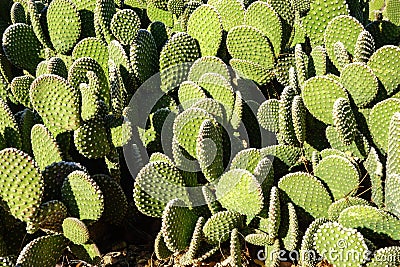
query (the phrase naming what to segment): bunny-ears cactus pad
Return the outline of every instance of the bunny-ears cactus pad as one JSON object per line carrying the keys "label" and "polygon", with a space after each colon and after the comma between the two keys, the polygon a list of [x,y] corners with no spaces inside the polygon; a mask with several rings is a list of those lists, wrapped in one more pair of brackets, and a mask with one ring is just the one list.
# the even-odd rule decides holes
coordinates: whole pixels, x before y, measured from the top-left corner
{"label": "bunny-ears cactus pad", "polygon": [[95,221],[99,219],[104,209],[104,199],[103,194],[98,186],[89,175],[82,171],[74,171],[68,175],[65,179],[61,189],[62,199],[68,208],[69,213],[73,216],[81,220],[90,220]]}
{"label": "bunny-ears cactus pad", "polygon": [[139,16],[132,10],[128,9],[123,9],[116,12],[113,17],[111,23],[111,31],[116,38],[124,45],[132,45],[136,37],[137,32],[140,28],[140,24],[141,24]]}
{"label": "bunny-ears cactus pad", "polygon": [[267,69],[260,65],[252,61],[234,58],[229,62],[232,67],[238,74],[241,77],[252,80],[257,83],[261,85],[266,84],[271,81],[274,77],[274,73],[269,69]]}
{"label": "bunny-ears cactus pad", "polygon": [[242,1],[236,0],[211,0],[207,2],[208,4],[214,6],[218,11],[218,12],[221,16],[222,23],[223,29],[227,32],[232,28],[236,26],[242,25],[244,21],[245,7]]}
{"label": "bunny-ears cactus pad", "polygon": [[2,46],[5,54],[10,62],[16,66],[20,68],[25,69],[32,73],[34,73],[38,64],[43,60],[42,50],[43,48],[41,44],[37,38],[33,30],[32,26],[25,24],[21,23],[17,23],[12,25],[7,28],[3,35],[2,42]]}
{"label": "bunny-ears cactus pad", "polygon": [[31,157],[23,152],[13,148],[8,148],[0,151],[0,181],[2,185],[1,187],[0,194],[2,199],[7,205],[12,215],[17,218],[25,222],[33,221],[41,202],[44,188],[44,180],[37,165]]}
{"label": "bunny-ears cactus pad", "polygon": [[89,37],[84,39],[83,39],[75,45],[75,46],[72,52],[72,58],[76,60],[83,57],[89,57],[93,59],[99,63],[102,67],[104,71],[107,70],[108,66],[108,49],[105,43],[99,39],[95,37]]}
{"label": "bunny-ears cactus pad", "polygon": [[358,36],[364,29],[362,25],[354,18],[350,16],[346,15],[340,15],[342,16],[337,16],[332,19],[327,26],[324,33],[324,41],[328,56],[331,59],[335,66],[339,68],[339,61],[334,52],[334,44],[338,42],[342,42],[345,49],[350,55],[354,55],[354,48],[357,41]]}
{"label": "bunny-ears cactus pad", "polygon": [[400,112],[400,99],[390,98],[376,104],[371,111],[368,120],[368,125],[372,136],[375,143],[383,152],[387,152],[388,146],[389,129],[390,123],[392,117],[396,112]]}
{"label": "bunny-ears cactus pad", "polygon": [[186,33],[180,32],[173,35],[164,46],[161,52],[160,57],[161,85],[161,89],[164,91],[168,91],[179,85],[181,83],[186,80],[188,72],[189,67],[191,67],[187,64],[193,62],[200,57],[200,48],[198,42],[192,37]]}
{"label": "bunny-ears cactus pad", "polygon": [[255,27],[260,31],[271,41],[272,46],[274,50],[275,56],[278,56],[281,50],[282,42],[282,24],[278,15],[275,11],[270,5],[265,2],[259,1],[254,2],[247,8],[244,19],[244,24]]}
{"label": "bunny-ears cactus pad", "polygon": [[[41,116],[45,124],[55,137],[60,133],[77,129],[80,123],[79,105],[80,99],[79,92],[75,89],[64,79],[56,75],[50,74],[46,74],[35,79],[30,88],[30,96],[32,104],[35,109]],[[54,104],[57,105],[50,109]]]}
{"label": "bunny-ears cactus pad", "polygon": [[213,214],[206,222],[203,228],[204,237],[207,242],[211,244],[218,244],[225,241],[229,239],[229,234],[232,230],[236,228],[241,229],[244,224],[244,217],[237,212],[229,211],[220,211],[220,212]]}
{"label": "bunny-ears cactus pad", "polygon": [[354,141],[357,129],[356,120],[349,100],[345,98],[339,98],[334,102],[332,116],[333,114],[333,123],[339,135],[339,137],[343,144],[348,146]]}
{"label": "bunny-ears cactus pad", "polygon": [[33,240],[24,247],[21,252],[17,259],[16,266],[27,267],[34,267],[45,266],[47,267],[54,266],[62,255],[68,244],[68,240],[62,235],[50,235],[46,236],[43,236]]}
{"label": "bunny-ears cactus pad", "polygon": [[269,99],[264,102],[261,105],[258,110],[257,114],[257,118],[260,125],[265,129],[272,132],[278,132],[278,127],[279,127],[278,123],[279,101],[280,100],[274,99]]}
{"label": "bunny-ears cactus pad", "polygon": [[340,199],[349,195],[354,195],[357,191],[358,186],[359,182],[359,174],[357,169],[351,162],[351,161],[343,157],[339,156],[332,155],[324,158],[321,160],[314,171],[314,175],[319,178],[327,185],[335,200]]}
{"label": "bunny-ears cactus pad", "polygon": [[260,65],[266,69],[270,69],[274,68],[275,63],[275,59],[272,46],[268,38],[260,31],[257,28],[250,26],[243,25],[232,28],[228,33],[226,42],[228,50],[232,57],[238,59],[247,60]]}
{"label": "bunny-ears cactus pad", "polygon": [[222,32],[223,30],[222,25],[221,18],[216,8],[210,5],[205,4],[196,9],[191,15],[187,23],[187,33],[191,36],[195,38],[199,43],[202,56],[216,56],[220,46],[222,39]]}
{"label": "bunny-ears cactus pad", "polygon": [[[326,222],[320,226],[314,235],[314,245],[318,253],[320,254],[332,264],[339,267],[352,266],[360,266],[365,261],[368,250],[364,237],[354,229],[344,227],[336,222]],[[332,254],[328,252],[333,250],[337,251],[339,255],[347,255],[347,257],[330,257]],[[348,258],[350,252],[353,255],[358,255],[358,257],[353,257],[350,262]]]}
{"label": "bunny-ears cactus pad", "polygon": [[235,211],[248,216],[254,216],[261,212],[264,206],[264,199],[261,186],[255,177],[248,171],[241,169],[234,169],[227,172],[220,177],[216,190],[216,195],[222,206],[230,210]]}
{"label": "bunny-ears cactus pad", "polygon": [[63,232],[64,236],[66,237],[74,243],[77,244],[84,244],[88,242],[90,237],[89,232],[89,231],[84,223],[78,219],[73,217],[67,217],[69,218],[65,218],[62,224]]}
{"label": "bunny-ears cactus pad", "polygon": [[214,73],[222,75],[229,83],[232,79],[232,75],[229,68],[228,67],[221,59],[215,56],[203,56],[195,61],[191,67],[188,75],[188,79],[189,81],[198,82],[203,75],[207,73]]}
{"label": "bunny-ears cactus pad", "polygon": [[397,112],[392,116],[389,127],[388,143],[387,160],[386,167],[387,171],[387,175],[396,174],[400,174],[400,118],[400,113],[398,112]]}
{"label": "bunny-ears cactus pad", "polygon": [[323,34],[329,23],[331,19],[337,16],[342,15],[348,15],[349,13],[348,7],[346,1],[335,1],[318,0],[314,1],[310,1],[310,10],[307,15],[303,19],[303,24],[307,35],[310,39],[312,46],[321,45],[323,44],[324,38]]}
{"label": "bunny-ears cactus pad", "polygon": [[35,158],[35,159],[38,164],[40,169],[43,170],[48,166],[53,163],[62,161],[61,152],[56,141],[52,135],[44,125],[36,124],[38,125],[33,126],[31,130],[31,138],[32,148]]}
{"label": "bunny-ears cactus pad", "polygon": [[352,206],[359,205],[372,205],[371,203],[364,199],[358,197],[348,196],[350,197],[345,197],[338,200],[332,203],[328,209],[329,219],[333,221],[337,221],[339,218],[341,212],[347,208]]}
{"label": "bunny-ears cactus pad", "polygon": [[[281,190],[285,192],[293,204],[303,209],[312,216],[316,218],[321,217],[328,217],[328,209],[332,202],[331,198],[328,192],[320,181],[315,177],[306,173],[298,172],[296,173],[291,173],[281,178],[278,184],[278,186]],[[299,189],[298,184],[304,185]]]}
{"label": "bunny-ears cactus pad", "polygon": [[204,120],[211,120],[216,126],[217,123],[213,116],[202,109],[196,108],[192,108],[185,111],[178,115],[174,122],[173,131],[180,146],[184,148],[192,157],[196,158],[196,142],[200,129],[200,127]]}
{"label": "bunny-ears cactus pad", "polygon": [[184,201],[187,205],[189,204],[188,195],[185,188],[185,181],[178,169],[169,163],[161,161],[154,162],[151,162],[141,169],[135,181],[135,191],[134,195],[136,204],[143,213],[152,216],[156,216],[160,215],[157,211],[159,206],[163,209],[168,202],[173,199],[178,198]]}
{"label": "bunny-ears cactus pad", "polygon": [[200,99],[204,99],[207,97],[205,93],[200,86],[195,83],[191,81],[184,81],[180,86],[178,91],[178,95],[179,101],[183,109],[187,109],[189,108]]}
{"label": "bunny-ears cactus pad", "polygon": [[373,238],[378,236],[387,237],[391,238],[395,240],[400,240],[400,220],[396,217],[384,211],[377,208],[371,206],[359,205],[355,205],[345,209],[341,212],[338,221],[339,223],[346,227],[355,228],[357,229],[367,237],[371,236]]}
{"label": "bunny-ears cactus pad", "polygon": [[71,1],[67,0],[56,0],[51,2],[48,8],[47,12],[48,32],[49,30],[50,39],[56,51],[64,54],[73,48],[80,36],[81,32],[81,22],[78,11],[76,7]]}
{"label": "bunny-ears cactus pad", "polygon": [[365,64],[357,62],[355,62],[345,66],[342,70],[340,74],[340,80],[342,84],[350,94],[355,103],[359,107],[364,107],[371,103],[374,100],[378,93],[379,85],[378,80],[371,68]]}
{"label": "bunny-ears cactus pad", "polygon": [[186,207],[184,202],[178,199],[172,199],[166,206],[163,213],[162,222],[162,226],[161,230],[163,234],[165,243],[169,250],[173,252],[178,252],[185,249],[189,246],[193,231],[194,231],[198,217],[193,211]]}
{"label": "bunny-ears cactus pad", "polygon": [[0,98],[0,135],[4,140],[4,145],[7,145],[8,147],[21,148],[21,138],[19,132],[19,128],[17,123],[15,120],[14,116],[8,106],[7,103]]}
{"label": "bunny-ears cactus pad", "polygon": [[398,91],[400,87],[400,75],[398,71],[400,67],[400,63],[398,59],[400,56],[400,48],[392,45],[387,45],[389,46],[384,46],[377,50],[371,57],[368,62],[368,66],[373,70],[375,74],[382,83],[386,91],[389,96]]}
{"label": "bunny-ears cactus pad", "polygon": [[348,99],[347,93],[344,87],[338,82],[333,79],[329,78],[325,76],[318,76],[310,79],[306,81],[302,90],[302,97],[305,105],[312,115],[319,120],[327,124],[333,124],[332,112],[333,106],[336,100],[341,97],[347,99]]}
{"label": "bunny-ears cactus pad", "polygon": [[372,54],[375,52],[375,42],[372,36],[367,30],[363,30],[359,35],[356,42],[354,50],[354,54],[353,61],[356,62],[360,62],[367,63]]}
{"label": "bunny-ears cactus pad", "polygon": [[29,94],[30,86],[34,80],[34,77],[30,75],[22,75],[24,76],[19,76],[14,78],[11,83],[11,91],[15,99],[21,104],[27,107],[31,107],[30,99]]}

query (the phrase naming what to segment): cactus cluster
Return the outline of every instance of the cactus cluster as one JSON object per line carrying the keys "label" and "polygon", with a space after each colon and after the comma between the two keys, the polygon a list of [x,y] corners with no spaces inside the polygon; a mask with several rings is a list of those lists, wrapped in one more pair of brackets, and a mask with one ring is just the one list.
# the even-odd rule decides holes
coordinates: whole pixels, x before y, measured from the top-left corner
{"label": "cactus cluster", "polygon": [[144,218],[161,221],[161,226],[154,234],[154,252],[160,263],[168,261],[176,266],[196,266],[218,258],[224,266],[251,266],[248,252],[264,251],[266,266],[280,266],[282,252],[297,251],[299,256],[289,259],[299,266],[312,267],[325,260],[334,266],[396,266],[400,264],[400,6],[399,0],[343,1],[313,0],[210,0],[206,1],[190,0],[84,0],[0,0],[0,201],[0,266],[53,267],[63,258],[80,260],[92,265],[105,265],[102,255],[112,249],[104,244],[106,230],[127,229]]}

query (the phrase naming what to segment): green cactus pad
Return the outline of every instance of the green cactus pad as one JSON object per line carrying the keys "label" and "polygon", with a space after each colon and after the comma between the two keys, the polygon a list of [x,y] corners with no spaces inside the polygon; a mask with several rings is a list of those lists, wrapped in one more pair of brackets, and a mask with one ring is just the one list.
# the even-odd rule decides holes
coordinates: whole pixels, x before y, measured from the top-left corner
{"label": "green cactus pad", "polygon": [[275,59],[272,46],[270,42],[267,37],[263,35],[263,33],[256,28],[251,26],[241,25],[243,26],[237,26],[231,29],[228,33],[226,42],[228,50],[232,57],[234,58],[251,61],[252,62],[258,64],[267,69],[272,69],[275,64]]}
{"label": "green cactus pad", "polygon": [[14,78],[11,83],[11,91],[14,97],[18,102],[27,107],[31,107],[30,99],[29,94],[30,86],[34,80],[34,77],[29,75],[22,75],[24,76],[19,76]]}
{"label": "green cactus pad", "polygon": [[159,69],[159,61],[157,49],[157,45],[153,36],[150,32],[146,30],[140,29],[137,33],[136,38],[131,46],[130,53],[130,59],[132,66],[133,72],[139,80],[140,83],[143,83],[153,75],[157,73]]}
{"label": "green cactus pad", "polygon": [[[52,200],[41,204],[34,222],[29,222],[27,225],[27,232],[34,233],[39,227],[43,231],[47,233],[62,233],[62,222],[68,216],[67,208],[61,201],[57,200]],[[33,230],[31,232],[28,230]],[[28,228],[33,227],[30,229]]]}
{"label": "green cactus pad", "polygon": [[295,96],[292,103],[291,112],[294,130],[297,140],[300,144],[303,144],[305,140],[306,136],[306,109],[302,100],[301,96]]}
{"label": "green cactus pad", "polygon": [[198,41],[200,46],[201,54],[203,56],[216,56],[219,49],[222,38],[222,30],[223,32],[221,17],[218,12],[217,9],[210,5],[205,4],[196,9],[191,15],[187,23],[187,33]]}
{"label": "green cactus pad", "polygon": [[213,214],[217,213],[222,210],[222,206],[221,205],[217,200],[215,194],[214,187],[207,186],[203,186],[202,188],[202,192],[204,197],[205,202],[206,202],[211,214]]}
{"label": "green cactus pad", "polygon": [[300,235],[299,228],[299,223],[298,218],[295,207],[290,201],[287,205],[288,214],[289,222],[287,227],[287,231],[284,237],[283,238],[283,244],[285,249],[289,251],[295,250],[297,247],[299,240]]}
{"label": "green cactus pad", "polygon": [[154,21],[156,22],[152,22],[148,27],[148,30],[152,35],[156,44],[158,52],[161,52],[162,48],[167,41],[168,39],[168,35],[167,31],[166,26],[165,24],[159,21]]}
{"label": "green cactus pad", "polygon": [[81,220],[90,220],[94,221],[100,218],[104,209],[104,199],[103,194],[98,186],[89,175],[82,171],[74,171],[67,176],[64,181],[61,190],[62,199],[68,208],[69,213],[73,216]]}
{"label": "green cactus pad", "polygon": [[76,60],[83,57],[90,57],[99,63],[105,72],[108,68],[108,49],[105,43],[99,39],[95,37],[89,37],[84,39],[83,39],[76,44],[72,52],[72,57],[75,61]]}
{"label": "green cactus pad", "polygon": [[48,48],[52,48],[52,45],[48,38],[47,39],[47,34],[45,34],[45,28],[41,25],[44,25],[41,23],[46,23],[41,15],[41,11],[43,10],[45,6],[41,3],[33,0],[29,0],[25,2],[27,5],[27,9],[29,16],[29,18],[35,34],[44,47]]}
{"label": "green cactus pad", "polygon": [[310,10],[307,15],[303,19],[303,24],[307,35],[310,39],[312,46],[322,45],[324,41],[324,32],[328,25],[331,20],[336,17],[342,15],[348,15],[349,13],[348,7],[346,1],[333,1],[329,2],[325,0],[317,0],[315,1],[310,1]]}
{"label": "green cactus pad", "polygon": [[355,103],[359,107],[364,107],[371,103],[375,98],[377,96],[379,87],[378,80],[373,71],[366,65],[362,63],[356,62],[351,64],[346,65],[341,71],[340,80],[343,85],[350,94]]}
{"label": "green cactus pad", "polygon": [[232,67],[238,74],[241,77],[252,80],[261,85],[266,84],[271,81],[274,77],[274,73],[269,69],[267,69],[262,66],[261,65],[248,60],[238,59],[235,58],[230,60],[230,62],[229,62]]}
{"label": "green cactus pad", "polygon": [[123,220],[128,210],[128,203],[124,192],[119,184],[114,179],[107,175],[93,175],[93,179],[99,187],[102,192],[104,196],[104,210],[102,216],[105,220],[110,223],[115,225],[119,225]]}
{"label": "green cactus pad", "polygon": [[398,246],[390,246],[392,247],[387,247],[381,248],[377,250],[374,252],[374,256],[371,261],[371,262],[367,263],[366,267],[379,267],[394,266],[398,266],[400,263],[400,247]]}
{"label": "green cactus pad", "polygon": [[74,131],[74,143],[79,153],[86,157],[95,159],[104,157],[110,152],[111,146],[110,138],[109,133],[106,128],[104,122],[99,118],[95,118],[90,120],[89,120],[82,123],[77,130]]}
{"label": "green cactus pad", "polygon": [[358,158],[362,159],[366,158],[370,149],[369,143],[365,136],[361,134],[358,130],[355,131],[355,135],[354,140],[350,145],[346,145],[343,143],[338,131],[335,127],[329,125],[326,129],[326,137],[328,141],[332,148],[336,149],[351,155]]}
{"label": "green cactus pad", "polygon": [[265,260],[266,266],[274,267],[278,267],[280,266],[280,262],[279,251],[281,251],[281,243],[280,239],[275,239],[273,243],[273,244],[265,246],[264,255],[266,255],[266,262]]}
{"label": "green cactus pad", "polygon": [[222,75],[214,73],[206,73],[199,79],[198,83],[205,91],[209,95],[216,101],[223,106],[227,119],[230,120],[233,111],[233,107],[235,102],[235,95],[232,87],[230,84]]}
{"label": "green cactus pad", "polygon": [[162,218],[162,223],[161,230],[163,233],[165,243],[169,250],[174,252],[178,252],[185,249],[189,246],[192,235],[195,228],[196,224],[198,218],[196,214],[187,207],[185,207],[185,203],[178,199],[174,199],[169,201],[164,210]]}
{"label": "green cactus pad", "polygon": [[[321,217],[328,217],[328,209],[332,202],[331,198],[328,192],[320,181],[315,177],[307,173],[298,172],[296,173],[291,173],[281,178],[277,186],[286,193],[290,199],[293,204],[303,209],[312,216],[316,218]],[[298,184],[302,184],[301,188],[298,187]]]}
{"label": "green cactus pad", "polygon": [[178,92],[178,96],[181,106],[182,104],[183,109],[187,109],[189,108],[200,99],[204,99],[207,97],[205,93],[200,86],[195,83],[191,81],[184,81],[180,86]]}
{"label": "green cactus pad", "polygon": [[92,264],[99,264],[101,261],[101,254],[97,246],[93,243],[89,241],[87,244],[80,245],[76,245],[72,243],[69,244],[69,248],[74,255],[86,262]]}
{"label": "green cactus pad", "polygon": [[67,68],[63,60],[59,57],[51,57],[51,58],[47,60],[47,73],[50,74],[54,74],[66,79],[67,79],[68,73]]}
{"label": "green cactus pad", "polygon": [[67,0],[55,0],[50,3],[48,8],[47,15],[47,22],[50,39],[54,47],[57,52],[65,54],[72,49],[78,40],[80,36],[81,32],[81,22],[79,14],[77,9],[75,5],[71,1]]}
{"label": "green cactus pad", "polygon": [[340,214],[338,221],[341,224],[345,227],[354,228],[358,229],[361,233],[367,237],[375,237],[380,235],[391,238],[395,240],[400,240],[400,220],[392,215],[384,211],[377,208],[371,206],[359,205],[355,205],[343,210]]}
{"label": "green cactus pad", "polygon": [[204,120],[211,120],[214,124],[218,124],[217,123],[214,118],[210,114],[203,110],[198,108],[193,108],[186,110],[177,116],[174,122],[173,132],[177,139],[179,143],[192,157],[196,157],[196,142],[200,129],[200,127]]}
{"label": "green cactus pad", "polygon": [[173,252],[169,250],[165,243],[162,231],[160,231],[157,235],[156,239],[155,240],[154,249],[156,257],[161,260],[169,258],[173,253]]}
{"label": "green cactus pad", "polygon": [[204,237],[209,244],[218,244],[223,242],[229,239],[229,234],[232,230],[236,228],[240,229],[243,227],[244,221],[243,216],[236,212],[230,211],[221,211],[211,216],[206,222],[203,228]]}
{"label": "green cactus pad", "polygon": [[0,177],[3,187],[0,192],[1,198],[7,205],[12,215],[16,218],[26,222],[32,221],[36,215],[42,199],[44,184],[43,178],[37,165],[31,157],[23,152],[13,148],[7,148],[0,151]]}
{"label": "green cactus pad", "polygon": [[7,28],[3,34],[2,42],[2,46],[5,54],[10,62],[14,65],[20,68],[28,70],[31,74],[35,73],[36,67],[43,59],[41,53],[42,46],[35,34],[32,27],[26,24],[21,23],[17,23],[12,25]]}
{"label": "green cactus pad", "polygon": [[31,130],[31,140],[33,153],[36,161],[40,169],[43,170],[48,166],[56,162],[62,161],[61,151],[56,141],[52,135],[44,125],[38,124],[33,126]]}
{"label": "green cactus pad", "polygon": [[330,78],[323,76],[317,76],[319,77],[314,77],[306,81],[302,90],[302,97],[305,105],[312,115],[319,120],[327,124],[333,124],[332,111],[336,99],[341,97],[347,99],[348,97],[345,88],[338,82]]}
{"label": "green cactus pad", "polygon": [[354,48],[357,41],[359,35],[364,29],[361,23],[360,23],[353,17],[346,15],[340,15],[333,18],[326,27],[324,34],[324,41],[326,50],[329,57],[337,68],[340,62],[335,55],[334,51],[334,47],[335,43],[340,42],[342,43],[345,49],[350,55],[354,55]]}
{"label": "green cactus pad", "polygon": [[[35,79],[30,88],[30,97],[33,106],[42,118],[47,128],[51,131],[54,136],[56,136],[60,133],[77,129],[80,123],[79,106],[79,92],[71,86],[70,86],[66,80],[56,75],[50,74],[46,74]],[[55,106],[51,109],[48,107]],[[55,102],[58,105],[54,106]]]}
{"label": "green cactus pad", "polygon": [[347,52],[345,45],[340,41],[338,41],[333,44],[333,53],[332,58],[334,58],[336,62],[335,64],[336,68],[340,71],[347,65],[351,63],[351,56],[348,51]]}
{"label": "green cactus pad", "polygon": [[399,74],[397,70],[400,68],[400,64],[397,59],[400,57],[400,48],[395,46],[387,45],[389,46],[384,46],[377,50],[370,58],[368,62],[368,65],[373,71],[383,85],[388,95],[392,95],[393,93],[398,91],[400,82],[400,78]]}
{"label": "green cactus pad", "polygon": [[18,125],[11,111],[6,102],[1,99],[0,97],[0,136],[5,139],[4,140],[4,145],[8,147],[13,147],[18,149],[21,148],[21,138]]}
{"label": "green cactus pad", "polygon": [[[141,206],[145,212],[148,210],[152,211],[152,206],[157,205],[161,202],[165,208],[165,206],[171,199],[179,198],[189,204],[188,195],[184,187],[185,185],[184,179],[177,168],[166,162],[157,161],[148,163],[145,167],[141,169],[136,179],[135,185],[139,186],[140,191],[135,194],[136,198],[135,199],[137,206]],[[141,193],[143,196],[140,196]]]}
{"label": "green cactus pad", "polygon": [[299,159],[301,155],[301,149],[297,147],[286,145],[271,145],[273,146],[268,146],[261,149],[260,150],[261,154],[263,158],[268,156],[269,155],[274,157],[274,162],[278,161],[278,160],[282,162],[286,167],[291,167],[297,164]]}
{"label": "green cactus pad", "polygon": [[188,79],[189,81],[198,82],[203,75],[207,73],[214,73],[222,75],[229,83],[232,79],[231,75],[230,70],[227,66],[220,58],[213,56],[203,56],[195,61],[191,67],[188,75]]}
{"label": "green cactus pad", "polygon": [[250,173],[254,173],[255,170],[257,166],[261,159],[262,159],[261,154],[257,149],[253,148],[249,148],[249,149],[242,150],[236,154],[234,158],[232,160],[230,166],[230,170],[237,169],[241,169],[249,171]]}
{"label": "green cactus pad", "polygon": [[234,229],[233,229],[231,233],[230,248],[230,266],[235,267],[241,267],[242,265],[242,253],[240,237],[241,237],[240,234],[236,228]]}
{"label": "green cactus pad", "polygon": [[186,33],[181,32],[174,35],[168,41],[164,46],[161,52],[160,56],[161,86],[162,91],[168,91],[179,85],[182,81],[186,80],[189,68],[190,67],[188,63],[195,61],[196,59],[200,57],[200,48],[197,41],[192,37]]}
{"label": "green cactus pad", "polygon": [[375,144],[376,144],[381,151],[387,152],[388,148],[389,127],[392,116],[397,112],[400,112],[400,99],[390,98],[376,104],[371,111],[368,120],[368,125]]}
{"label": "green cactus pad", "polygon": [[258,122],[260,123],[261,127],[262,127],[267,130],[273,132],[278,132],[278,120],[279,104],[279,100],[275,99],[269,99],[262,103],[258,110],[257,115]]}
{"label": "green cactus pad", "polygon": [[375,42],[373,37],[367,30],[363,30],[359,35],[356,42],[354,49],[354,54],[353,61],[356,62],[360,62],[367,63],[372,54],[375,52]]}
{"label": "green cactus pad", "polygon": [[[98,27],[102,35],[108,43],[112,40],[111,27],[111,23],[113,16],[116,12],[116,5],[114,1],[112,0],[98,0],[100,1],[96,1],[96,6],[94,11],[95,15],[95,21],[94,19],[95,26],[95,30],[97,26]],[[96,34],[97,36],[97,31]]]}
{"label": "green cactus pad", "polygon": [[161,217],[166,204],[165,205],[165,201],[161,201],[155,198],[148,194],[136,183],[133,191],[135,192],[133,193],[135,204],[139,211],[147,216],[159,218]]}
{"label": "green cactus pad", "polygon": [[269,236],[269,237],[274,239],[278,237],[278,232],[280,227],[281,221],[281,214],[279,190],[278,188],[274,186],[271,190],[270,194],[268,210],[268,220],[267,229],[266,229]]}
{"label": "green cactus pad", "polygon": [[196,148],[196,152],[200,167],[206,179],[210,182],[212,182],[219,178],[224,171],[223,166],[223,156],[222,137],[221,132],[217,125],[214,125],[212,121],[206,119],[200,126],[199,136],[197,137]]}
{"label": "green cactus pad", "polygon": [[67,217],[69,218],[65,218],[62,224],[63,232],[64,236],[76,244],[84,244],[88,242],[90,237],[89,231],[84,223],[78,219],[73,217]]}
{"label": "green cactus pad", "polygon": [[245,9],[245,7],[242,1],[234,0],[211,0],[207,2],[208,4],[214,6],[218,11],[221,17],[223,29],[227,32],[232,28],[236,26],[242,25],[244,21]]}
{"label": "green cactus pad", "polygon": [[400,207],[399,209],[400,199],[399,189],[400,181],[400,175],[396,173],[397,174],[389,174],[385,181],[385,205],[386,209],[395,215],[399,217],[400,213]]}
{"label": "green cactus pad", "polygon": [[[279,83],[280,83],[285,86],[290,86],[294,88],[296,92],[300,92],[298,86],[297,82],[296,80],[296,84],[290,84],[290,79],[291,79],[290,75],[294,75],[289,72],[292,67],[294,71],[295,61],[295,57],[293,53],[283,53],[278,55],[276,65],[274,71],[273,71]],[[296,75],[297,77],[297,72]]]}
{"label": "green cactus pad", "polygon": [[363,163],[364,167],[368,173],[370,178],[371,184],[371,201],[375,203],[379,208],[383,207],[384,198],[383,187],[383,175],[384,177],[383,169],[383,165],[380,160],[377,151],[372,146],[367,158]]}
{"label": "green cactus pad", "polygon": [[344,98],[338,98],[334,103],[332,112],[333,118],[333,123],[339,135],[339,137],[343,144],[350,145],[354,140],[357,129],[356,120],[348,99]]}
{"label": "green cactus pad", "polygon": [[255,177],[248,171],[241,169],[234,169],[227,172],[220,177],[216,190],[216,195],[222,206],[230,210],[235,211],[248,216],[255,216],[263,209],[264,203],[264,199],[261,186]]}
{"label": "green cactus pad", "polygon": [[16,262],[16,266],[27,267],[51,266],[55,266],[62,255],[68,244],[68,240],[62,235],[49,235],[37,238],[30,242],[23,248],[18,257]]}
{"label": "green cactus pad", "polygon": [[329,221],[325,218],[318,218],[312,222],[308,227],[304,234],[301,244],[300,251],[300,258],[299,260],[302,266],[309,267],[311,267],[316,266],[317,260],[317,256],[318,256],[315,251],[314,244],[314,235],[321,225]]}
{"label": "green cactus pad", "polygon": [[364,199],[358,197],[348,196],[350,197],[345,197],[340,199],[336,201],[331,204],[328,210],[329,219],[333,221],[337,221],[339,218],[341,212],[347,208],[352,206],[359,205],[370,205],[372,204],[368,201]]}
{"label": "green cactus pad", "polygon": [[250,234],[246,235],[245,240],[249,243],[258,246],[263,246],[273,244],[273,239],[270,238],[268,234],[265,233],[260,231],[260,232]]}
{"label": "green cactus pad", "polygon": [[335,200],[338,200],[349,195],[355,195],[357,191],[360,177],[357,168],[352,164],[350,160],[340,156],[333,155],[331,156],[325,157],[320,161],[318,165],[314,171],[314,175],[319,178],[327,185]]}
{"label": "green cactus pad", "polygon": [[283,142],[280,142],[286,144],[296,146],[298,145],[296,136],[294,128],[294,124],[292,120],[292,105],[293,99],[296,94],[295,89],[288,86],[282,91],[279,103],[278,123],[279,123],[278,131]]}
{"label": "green cactus pad", "polygon": [[136,37],[137,32],[140,28],[141,23],[139,17],[133,10],[127,9],[123,9],[116,12],[113,17],[111,21],[111,31],[114,36],[124,45],[132,45]]}
{"label": "green cactus pad", "polygon": [[[352,266],[360,266],[365,260],[365,256],[368,251],[368,248],[362,235],[354,229],[346,228],[336,222],[328,222],[319,226],[319,227],[314,236],[314,241],[316,250],[320,254],[332,264],[339,267]],[[359,257],[355,257],[350,260],[345,257],[330,257],[330,253],[326,253],[326,251],[332,251],[334,250],[343,255],[348,255],[352,253],[351,255],[359,255]]]}
{"label": "green cactus pad", "polygon": [[151,22],[154,22],[159,21],[163,23],[167,26],[169,27],[173,27],[174,23],[174,18],[172,13],[168,11],[158,8],[154,4],[154,3],[149,2],[147,5],[147,15]]}
{"label": "green cactus pad", "polygon": [[26,23],[26,16],[25,12],[24,7],[20,2],[14,2],[11,8],[10,15],[12,24],[21,23]]}
{"label": "green cactus pad", "polygon": [[[69,70],[68,77],[68,81],[72,86],[78,90],[81,83],[89,84],[89,79],[87,75],[87,72],[91,71],[95,73],[99,80],[100,86],[100,92],[99,96],[108,106],[110,102],[110,91],[107,77],[103,68],[98,62],[90,57],[83,57],[74,61],[72,65]],[[108,69],[108,64],[106,68]]]}
{"label": "green cactus pad", "polygon": [[265,36],[270,40],[276,56],[278,56],[280,52],[282,44],[282,24],[278,14],[270,5],[265,2],[259,1],[254,2],[247,8],[244,19],[244,24],[257,28]]}
{"label": "green cactus pad", "polygon": [[[204,227],[205,221],[204,217],[199,217],[197,220],[192,236],[190,242],[188,250],[184,255],[185,261],[193,261],[195,258],[201,247],[201,243],[203,236],[202,228]],[[180,262],[182,263],[182,259]]]}
{"label": "green cactus pad", "polygon": [[314,64],[314,68],[315,70],[316,76],[321,76],[326,74],[327,72],[327,53],[325,47],[319,45],[314,47],[311,52],[311,56]]}

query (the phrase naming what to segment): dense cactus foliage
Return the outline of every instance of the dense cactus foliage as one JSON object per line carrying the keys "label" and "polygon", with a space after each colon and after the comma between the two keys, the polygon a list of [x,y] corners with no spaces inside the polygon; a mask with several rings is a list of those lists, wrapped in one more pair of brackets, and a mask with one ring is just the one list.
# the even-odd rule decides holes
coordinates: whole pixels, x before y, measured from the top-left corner
{"label": "dense cactus foliage", "polygon": [[257,260],[265,260],[265,266],[279,266],[283,256],[301,267],[312,267],[325,261],[335,266],[398,266],[400,262],[400,6],[399,0],[341,1],[315,0],[208,0],[138,0],[57,0],[45,1],[23,0],[0,0],[0,208],[0,266],[53,267],[63,258],[100,266],[106,265],[103,255],[113,250],[109,243],[128,244],[133,230],[146,229],[142,221],[160,222],[159,228],[146,230],[153,235],[154,252],[160,263],[168,262],[178,266],[193,266],[217,260],[224,266],[249,266]]}

